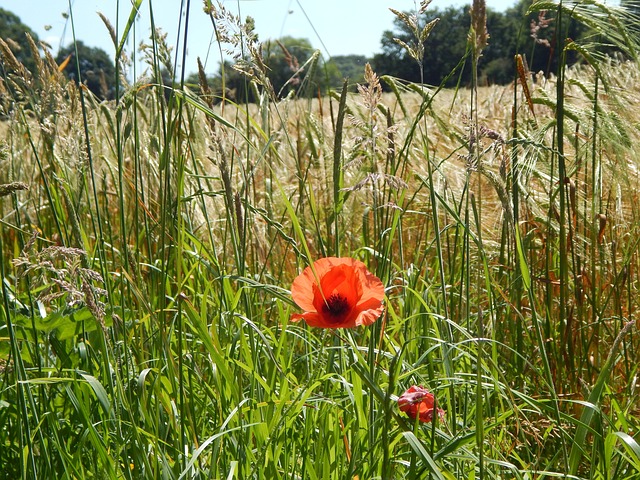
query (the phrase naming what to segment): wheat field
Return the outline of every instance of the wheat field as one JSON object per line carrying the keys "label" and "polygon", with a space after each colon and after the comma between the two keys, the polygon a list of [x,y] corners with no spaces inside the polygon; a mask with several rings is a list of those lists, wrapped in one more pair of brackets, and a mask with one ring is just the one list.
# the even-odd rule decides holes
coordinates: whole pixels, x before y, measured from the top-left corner
{"label": "wheat field", "polygon": [[[47,50],[31,73],[0,43],[6,74],[0,81],[0,192],[3,301],[0,325],[0,477],[29,479],[382,478],[640,479],[639,310],[638,105],[640,101],[640,70],[633,60],[602,59],[562,68],[560,76],[523,72],[510,85],[444,89],[380,76],[367,65],[364,83],[308,99],[274,97],[255,48],[247,81],[259,95],[257,103],[241,104],[219,96],[205,84],[162,86],[159,59],[150,57],[147,74],[133,82],[122,77],[117,101],[101,101],[87,89],[66,79]],[[334,328],[330,323],[374,289],[354,328]],[[354,283],[346,290],[322,290],[338,270]],[[471,61],[481,61],[482,37],[477,37]],[[307,292],[299,293],[302,272],[307,271]]]}

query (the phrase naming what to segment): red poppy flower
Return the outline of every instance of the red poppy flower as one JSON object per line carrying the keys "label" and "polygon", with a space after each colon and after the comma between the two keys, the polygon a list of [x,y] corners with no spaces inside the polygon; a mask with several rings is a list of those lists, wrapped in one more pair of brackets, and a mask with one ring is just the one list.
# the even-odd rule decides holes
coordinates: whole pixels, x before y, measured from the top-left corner
{"label": "red poppy flower", "polygon": [[292,321],[305,320],[309,326],[325,328],[350,328],[374,323],[383,311],[384,286],[378,278],[367,270],[366,266],[360,261],[350,258],[326,257],[313,262],[313,270],[308,266],[293,282],[291,290],[292,298],[299,307],[303,309],[305,313],[292,315]]}
{"label": "red poppy flower", "polygon": [[[399,397],[398,402],[399,409],[407,414],[408,417],[414,420],[418,417],[420,422],[432,422],[435,403],[435,396],[425,388],[413,385]],[[442,418],[444,415],[445,411],[437,407],[437,414]]]}

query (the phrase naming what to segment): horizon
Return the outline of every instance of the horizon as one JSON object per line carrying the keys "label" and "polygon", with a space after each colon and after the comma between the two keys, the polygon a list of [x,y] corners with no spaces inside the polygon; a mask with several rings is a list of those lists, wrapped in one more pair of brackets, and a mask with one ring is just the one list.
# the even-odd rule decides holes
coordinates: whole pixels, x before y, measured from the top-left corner
{"label": "horizon", "polygon": [[[394,15],[388,8],[404,11],[413,10],[418,2],[411,0],[380,1],[354,0],[346,4],[337,0],[329,0],[321,6],[307,0],[236,0],[223,3],[229,11],[243,19],[250,15],[255,21],[255,30],[261,40],[276,39],[287,36],[308,39],[314,49],[319,50],[324,58],[348,55],[362,55],[369,59],[381,50],[380,41],[384,32],[393,28]],[[74,37],[88,46],[101,48],[111,56],[115,55],[115,48],[107,29],[97,13],[102,12],[116,29],[123,29],[131,10],[113,10],[113,1],[105,0],[71,2],[71,15],[64,17],[69,11],[69,2],[65,0],[42,2],[33,0],[19,1],[0,1],[0,7],[12,12],[38,35],[39,39],[50,45],[53,53],[72,43]],[[172,55],[180,59],[184,43],[181,34],[184,30],[185,13],[180,18],[181,7],[170,0],[160,0],[156,2],[144,2],[127,42],[127,50],[131,51],[149,38],[151,12],[153,12],[154,22],[167,36],[167,44],[173,48]],[[216,70],[221,60],[211,20],[203,11],[201,2],[190,3],[185,73],[196,72],[196,58],[201,58],[206,71]],[[434,0],[428,8],[439,9],[462,6],[471,2],[455,0],[440,1]],[[503,12],[517,2],[509,0],[487,1],[487,8]],[[343,15],[332,15],[334,6],[342,7]],[[336,32],[344,32],[349,27],[350,34],[336,35]],[[178,61],[177,69],[183,68]]]}

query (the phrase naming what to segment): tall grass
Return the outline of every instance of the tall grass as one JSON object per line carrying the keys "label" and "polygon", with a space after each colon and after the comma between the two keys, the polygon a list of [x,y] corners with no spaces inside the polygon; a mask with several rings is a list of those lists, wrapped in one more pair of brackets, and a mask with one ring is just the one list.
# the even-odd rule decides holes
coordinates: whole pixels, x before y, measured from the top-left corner
{"label": "tall grass", "polygon": [[[626,10],[593,2],[537,2],[531,10],[556,10],[559,33],[570,20],[588,22],[600,42],[611,41],[632,60],[620,61],[597,55],[595,46],[561,42],[559,70],[549,78],[529,74],[520,56],[519,78],[511,85],[450,90],[381,77],[367,66],[365,84],[311,99],[276,99],[251,28],[217,4],[208,10],[221,43],[232,41],[259,103],[238,105],[208,89],[201,66],[201,85],[162,86],[161,69],[174,70],[171,49],[155,34],[143,54],[148,66],[129,84],[124,71],[139,64],[134,51],[131,65],[120,54],[136,23],[111,26],[120,74],[118,101],[103,102],[65,79],[47,50],[33,73],[25,70],[2,42],[5,75],[0,83],[3,114],[0,142],[2,230],[0,242],[3,293],[0,353],[0,477],[9,479],[144,478],[574,478],[607,479],[640,478],[638,375],[638,165],[635,108],[639,100],[638,38]],[[363,260],[386,286],[386,312],[373,326],[329,332],[292,322],[291,280],[316,258],[334,254]],[[414,383],[430,388],[446,416],[426,425],[411,421],[396,406],[397,397]],[[482,2],[475,2],[467,62],[478,65],[485,44]],[[421,26],[417,16],[397,13],[423,40],[436,25]],[[580,52],[585,62],[569,69],[562,59],[568,48]],[[406,45],[419,63],[420,49]]]}

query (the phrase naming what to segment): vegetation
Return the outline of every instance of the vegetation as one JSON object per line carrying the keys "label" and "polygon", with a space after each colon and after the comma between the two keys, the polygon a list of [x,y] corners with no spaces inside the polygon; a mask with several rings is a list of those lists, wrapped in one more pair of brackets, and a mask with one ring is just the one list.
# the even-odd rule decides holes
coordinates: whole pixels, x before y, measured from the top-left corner
{"label": "vegetation", "polygon": [[[56,60],[68,78],[78,82],[78,77],[99,99],[113,99],[116,80],[114,62],[106,52],[100,48],[90,47],[79,41],[57,51]],[[6,46],[4,50],[4,61],[0,66],[0,71],[5,77],[15,66],[11,60],[7,63],[7,57],[14,57],[25,69],[23,76],[31,72],[37,72],[39,60],[41,55],[38,36],[14,14],[0,7],[0,25],[1,39]],[[75,61],[77,55],[80,61]]]}
{"label": "vegetation", "polygon": [[[348,78],[351,84],[353,85],[364,82],[364,67],[369,60],[363,55],[345,55],[343,56],[336,56],[331,58],[329,62],[334,65],[341,79]],[[343,85],[339,84],[331,83],[331,87],[338,90]]]}
{"label": "vegetation", "polygon": [[[6,9],[0,8],[0,27],[1,37],[9,46],[13,55],[28,71],[34,71],[36,63],[28,41],[27,33],[36,44],[38,41],[38,36],[26,25],[22,23],[19,17]],[[3,69],[4,65],[0,63],[0,69]]]}
{"label": "vegetation", "polygon": [[113,99],[115,94],[115,87],[116,79],[114,62],[104,50],[96,47],[88,47],[81,41],[77,41],[67,47],[61,49],[56,56],[56,62],[60,65],[65,67],[63,70],[68,78],[79,84],[80,78],[90,91],[100,99]]}
{"label": "vegetation", "polygon": [[[145,77],[127,83],[124,55],[115,59],[116,96],[106,101],[67,78],[47,50],[31,72],[4,46],[1,82],[0,179],[2,304],[0,308],[0,477],[10,479],[399,478],[511,478],[640,479],[639,331],[640,237],[638,128],[635,107],[640,100],[637,21],[626,8],[592,2],[540,1],[530,6],[531,15],[553,10],[556,42],[553,75],[530,74],[523,56],[515,56],[516,81],[506,86],[481,87],[480,65],[489,58],[489,12],[476,0],[464,36],[469,85],[426,87],[422,43],[436,37],[441,24],[419,21],[429,10],[423,1],[418,12],[396,14],[414,38],[401,45],[418,70],[419,83],[380,74],[367,64],[354,94],[346,84],[323,95],[284,94],[270,80],[267,53],[251,35],[217,37],[236,53],[234,68],[257,101],[251,104],[216,98],[201,68],[197,86],[163,81],[163,72],[172,72],[163,37],[156,34],[141,55],[149,67]],[[218,4],[207,7],[218,32],[252,30]],[[588,41],[566,40],[575,21],[598,33]],[[304,68],[299,89],[316,81],[314,68]],[[123,26],[113,44],[124,45],[130,31]],[[615,59],[602,46],[622,53]]]}
{"label": "vegetation", "polygon": [[[477,68],[479,84],[507,84],[513,81],[516,75],[513,59],[516,54],[523,54],[527,59],[532,72],[554,73],[557,68],[557,57],[555,52],[556,16],[553,9],[527,12],[531,1],[521,0],[504,12],[486,11],[486,23],[490,36],[490,42],[482,52],[482,57],[478,65],[472,65],[468,41],[468,29],[471,19],[469,6],[429,10],[417,20],[424,25],[437,19],[439,28],[434,28],[429,37],[424,43],[424,54],[418,67],[414,58],[407,54],[399,40],[405,44],[415,43],[411,27],[405,23],[401,17],[396,18],[393,31],[385,31],[382,38],[382,52],[374,56],[372,63],[377,72],[416,82],[423,81],[430,85],[439,85],[445,80],[444,84],[450,88],[460,84],[468,86],[472,83],[473,68]],[[566,31],[567,36],[575,41],[586,41],[593,33],[586,24],[568,17]],[[568,52],[567,65],[571,65],[580,59],[574,53]]]}

